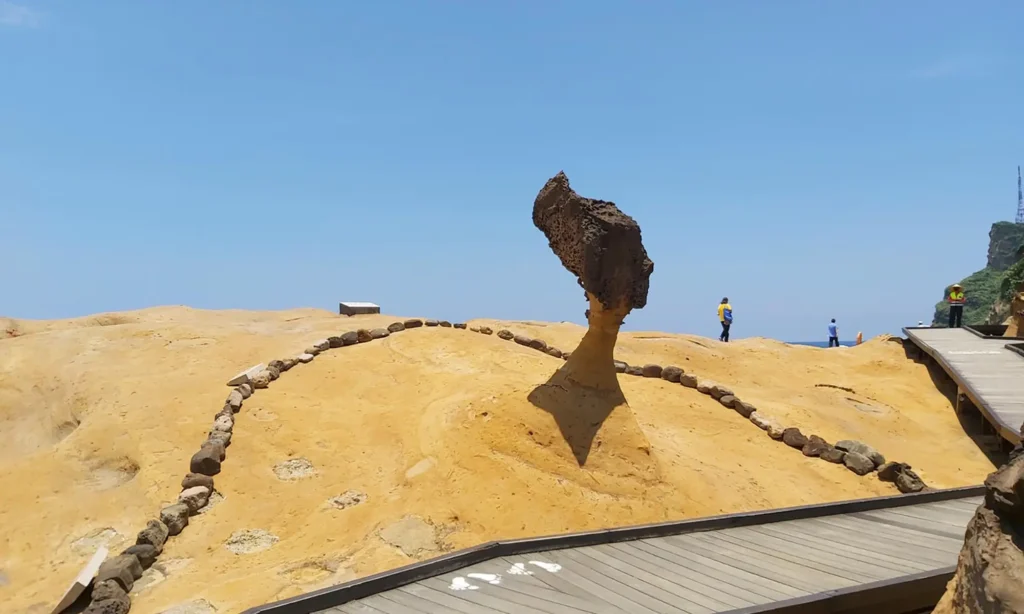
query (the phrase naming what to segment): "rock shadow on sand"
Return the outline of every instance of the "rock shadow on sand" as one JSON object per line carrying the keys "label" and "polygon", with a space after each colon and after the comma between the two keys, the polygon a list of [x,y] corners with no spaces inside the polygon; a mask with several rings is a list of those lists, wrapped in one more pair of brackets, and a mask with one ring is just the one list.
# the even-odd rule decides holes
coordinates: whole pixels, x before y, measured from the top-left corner
{"label": "rock shadow on sand", "polygon": [[[556,423],[563,438],[570,448],[580,467],[585,465],[600,431],[615,409],[622,408],[626,413],[630,410],[613,370],[610,378],[599,388],[583,387],[570,380],[571,367],[567,364],[551,375],[548,380],[531,391],[527,397],[530,403],[550,414]],[[597,446],[602,444],[598,439]]]}

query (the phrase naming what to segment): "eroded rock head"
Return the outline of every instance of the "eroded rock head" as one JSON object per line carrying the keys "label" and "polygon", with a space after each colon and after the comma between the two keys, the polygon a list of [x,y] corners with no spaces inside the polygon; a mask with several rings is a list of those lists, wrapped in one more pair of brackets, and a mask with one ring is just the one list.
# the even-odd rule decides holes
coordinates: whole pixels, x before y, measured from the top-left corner
{"label": "eroded rock head", "polygon": [[582,197],[571,189],[568,178],[562,171],[544,184],[534,202],[533,223],[545,234],[551,248],[568,270],[576,275],[581,286],[607,309],[619,308],[640,309],[646,305],[650,277],[654,266],[643,247],[640,228],[635,220],[618,209],[614,203]]}

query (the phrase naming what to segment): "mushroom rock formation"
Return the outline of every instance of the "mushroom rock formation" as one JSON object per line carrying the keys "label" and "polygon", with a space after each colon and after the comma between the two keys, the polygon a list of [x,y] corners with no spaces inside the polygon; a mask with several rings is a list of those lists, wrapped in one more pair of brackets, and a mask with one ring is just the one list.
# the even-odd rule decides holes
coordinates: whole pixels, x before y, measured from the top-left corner
{"label": "mushroom rock formation", "polygon": [[576,351],[572,353],[564,371],[571,382],[595,388],[618,387],[613,360],[614,345],[622,322],[630,310],[643,308],[646,304],[653,264],[643,247],[640,226],[613,203],[582,197],[572,190],[566,175],[560,172],[543,186],[534,202],[533,223],[545,234],[551,248],[565,267],[576,276],[588,300],[588,330]]}
{"label": "mushroom rock formation", "polygon": [[1024,513],[1024,455],[1018,454],[985,480],[985,502],[981,505],[968,525],[955,576],[934,611],[943,614],[1024,614]]}
{"label": "mushroom rock formation", "polygon": [[628,405],[619,385],[613,355],[618,332],[625,317],[632,309],[645,307],[653,264],[642,245],[640,228],[633,219],[619,210],[614,203],[582,197],[573,191],[565,174],[560,172],[543,186],[534,203],[533,220],[565,267],[576,276],[589,302],[588,329],[580,343],[560,369],[529,394],[529,401],[552,415],[580,467],[586,464],[589,471],[633,480],[649,486],[659,481],[660,472],[649,443]]}

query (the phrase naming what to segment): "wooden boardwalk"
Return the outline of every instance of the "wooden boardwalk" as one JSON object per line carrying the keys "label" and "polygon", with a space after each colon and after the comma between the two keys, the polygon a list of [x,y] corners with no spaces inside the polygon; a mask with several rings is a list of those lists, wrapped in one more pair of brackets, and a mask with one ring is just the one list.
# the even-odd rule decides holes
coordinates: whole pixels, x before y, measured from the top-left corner
{"label": "wooden boardwalk", "polygon": [[910,340],[939,364],[957,384],[961,392],[966,395],[1004,439],[1013,445],[1021,441],[1021,430],[1024,423],[1024,357],[1006,347],[1012,340],[996,338],[985,338],[963,328],[905,328],[904,332]]}
{"label": "wooden boardwalk", "polygon": [[[968,521],[981,501],[981,488],[972,488],[855,501],[548,538],[495,543],[354,582],[250,610],[248,614],[487,614],[635,614],[745,612],[807,608],[809,604],[857,593],[859,611],[905,611],[935,602],[954,570]],[[862,595],[887,588],[884,604],[908,598],[906,610],[879,608],[865,603]],[[928,595],[911,600],[924,589]]]}

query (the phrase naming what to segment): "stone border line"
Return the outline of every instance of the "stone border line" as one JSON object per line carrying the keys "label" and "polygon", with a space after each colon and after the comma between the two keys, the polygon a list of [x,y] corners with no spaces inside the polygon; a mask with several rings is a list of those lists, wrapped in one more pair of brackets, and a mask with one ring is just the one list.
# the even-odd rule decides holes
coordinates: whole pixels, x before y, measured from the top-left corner
{"label": "stone border line", "polygon": [[[127,614],[132,606],[128,594],[146,569],[153,565],[168,539],[181,533],[189,525],[189,519],[209,504],[214,488],[214,478],[220,471],[232,438],[235,416],[241,409],[244,401],[294,367],[312,362],[319,354],[334,349],[365,343],[421,326],[466,329],[467,324],[441,320],[413,318],[394,322],[386,328],[360,329],[317,341],[293,358],[271,360],[266,366],[260,364],[237,376],[228,384],[234,386],[214,420],[206,439],[192,456],[176,502],[160,510],[158,519],[150,519],[137,536],[136,543],[102,563],[92,584],[91,601],[82,614]],[[893,482],[902,493],[918,492],[927,488],[907,463],[888,462],[873,448],[859,441],[844,440],[832,445],[816,435],[806,436],[796,427],[783,428],[771,419],[761,415],[751,403],[740,400],[728,387],[684,372],[681,367],[652,364],[634,366],[615,360],[616,372],[640,377],[664,379],[710,396],[726,407],[732,409],[766,432],[772,438],[800,451],[805,455],[844,465],[859,476],[876,471],[880,480]],[[562,351],[540,339],[515,334],[502,328],[496,336],[556,358],[568,359],[571,353]],[[495,334],[489,326],[473,326],[467,330],[486,335]]]}
{"label": "stone border line", "polygon": [[[783,427],[774,420],[758,412],[754,405],[740,399],[729,387],[685,372],[680,366],[651,364],[636,366],[615,360],[616,372],[639,377],[664,379],[710,396],[726,407],[734,410],[753,424],[766,432],[770,438],[802,452],[804,456],[818,458],[836,464],[841,464],[861,477],[875,471],[880,480],[892,483],[903,494],[920,492],[928,488],[908,463],[886,462],[885,457],[870,445],[854,440],[842,440],[832,444],[817,435],[806,436],[797,427]],[[552,356],[567,359],[571,353],[562,351],[541,340],[515,334],[505,328],[497,332],[498,338],[531,348]],[[489,327],[471,327],[472,331],[487,334],[493,333]]]}

